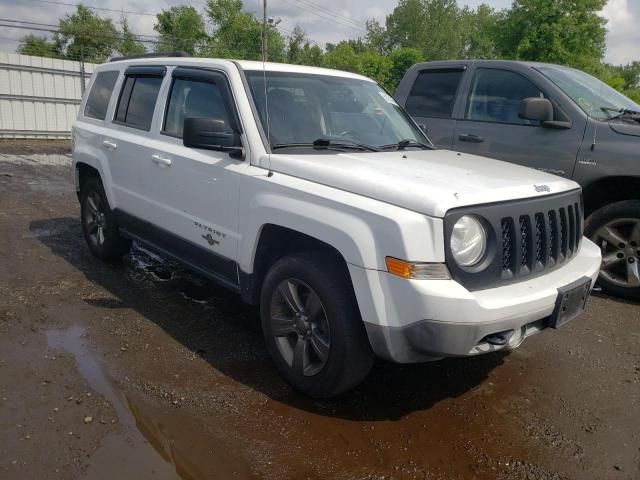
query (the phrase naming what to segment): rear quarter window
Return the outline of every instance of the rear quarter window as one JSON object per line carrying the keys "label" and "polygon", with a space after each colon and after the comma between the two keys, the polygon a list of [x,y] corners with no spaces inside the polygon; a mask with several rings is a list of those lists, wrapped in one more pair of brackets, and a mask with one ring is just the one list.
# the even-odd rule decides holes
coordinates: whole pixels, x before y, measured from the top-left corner
{"label": "rear quarter window", "polygon": [[415,82],[407,98],[405,107],[409,114],[415,117],[427,117],[450,118],[452,115],[458,89],[464,70],[437,69],[421,71],[416,78]]}
{"label": "rear quarter window", "polygon": [[100,120],[105,120],[108,106],[119,72],[117,71],[107,71],[98,73],[87,98],[84,111],[84,116]]}

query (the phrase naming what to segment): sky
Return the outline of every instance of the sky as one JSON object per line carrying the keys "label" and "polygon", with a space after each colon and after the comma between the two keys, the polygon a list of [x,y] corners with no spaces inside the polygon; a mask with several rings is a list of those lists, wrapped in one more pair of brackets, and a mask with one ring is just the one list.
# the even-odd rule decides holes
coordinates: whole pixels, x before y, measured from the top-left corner
{"label": "sky", "polygon": [[[279,21],[278,27],[285,34],[291,31],[296,25],[300,25],[312,40],[323,46],[327,42],[336,42],[342,39],[363,36],[365,20],[374,18],[384,23],[385,18],[397,4],[397,0],[268,0],[268,15]],[[609,0],[601,15],[608,20],[607,27],[609,31],[607,39],[606,61],[616,64],[626,64],[633,60],[640,60],[638,49],[640,42],[640,0]],[[59,18],[73,11],[73,7],[49,3],[45,0],[0,0],[0,19],[22,20],[56,25]],[[205,0],[92,0],[84,0],[85,5],[113,9],[119,12],[97,11],[103,16],[110,16],[117,21],[122,17],[121,10],[154,14],[167,7],[183,3],[189,3],[200,10],[204,10]],[[155,35],[153,28],[155,16],[126,14],[131,28],[136,34]],[[0,51],[14,51],[19,38],[29,31],[0,27]],[[485,2],[497,9],[508,7],[512,0],[458,0],[458,4],[473,7]],[[244,0],[245,8],[261,16],[263,0]],[[74,3],[78,0],[51,0],[55,2]]]}

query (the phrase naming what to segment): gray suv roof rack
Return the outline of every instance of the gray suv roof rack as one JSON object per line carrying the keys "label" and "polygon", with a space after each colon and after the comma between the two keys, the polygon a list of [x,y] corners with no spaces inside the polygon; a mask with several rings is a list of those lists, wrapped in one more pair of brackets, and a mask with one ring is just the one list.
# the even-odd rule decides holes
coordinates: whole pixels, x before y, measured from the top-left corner
{"label": "gray suv roof rack", "polygon": [[126,56],[112,57],[108,62],[113,62],[126,60],[133,59],[154,58],[171,57],[187,57],[191,56],[186,52],[182,51],[173,51],[175,52],[157,53],[153,53],[136,55]]}

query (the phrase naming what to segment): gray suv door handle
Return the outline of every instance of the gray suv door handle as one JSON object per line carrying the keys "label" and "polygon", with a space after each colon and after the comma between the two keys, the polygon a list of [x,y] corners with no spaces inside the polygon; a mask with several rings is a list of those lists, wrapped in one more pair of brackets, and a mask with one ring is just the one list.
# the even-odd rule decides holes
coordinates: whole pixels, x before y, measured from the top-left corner
{"label": "gray suv door handle", "polygon": [[158,165],[165,167],[168,167],[172,165],[171,159],[161,156],[163,155],[157,154],[153,154],[152,157],[152,161]]}
{"label": "gray suv door handle", "polygon": [[115,142],[108,140],[103,140],[102,145],[106,148],[110,150],[114,150],[117,149],[117,145]]}
{"label": "gray suv door handle", "polygon": [[484,142],[484,138],[480,136],[473,134],[460,134],[458,138],[461,141],[472,143],[480,143]]}

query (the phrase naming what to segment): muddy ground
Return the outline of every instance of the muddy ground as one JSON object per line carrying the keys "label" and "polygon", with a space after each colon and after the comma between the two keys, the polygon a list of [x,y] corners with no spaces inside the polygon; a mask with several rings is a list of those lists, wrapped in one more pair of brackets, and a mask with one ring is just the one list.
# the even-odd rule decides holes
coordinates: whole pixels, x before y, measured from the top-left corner
{"label": "muddy ground", "polygon": [[138,246],[120,263],[104,264],[91,256],[83,241],[69,160],[65,155],[43,156],[44,151],[4,150],[0,144],[0,428],[0,479],[254,479],[640,479],[640,306],[599,295],[591,299],[586,314],[557,331],[544,331],[513,352],[409,366],[380,362],[362,387],[330,401],[312,401],[292,391],[276,374],[263,346],[256,311],[241,304],[238,298]]}

